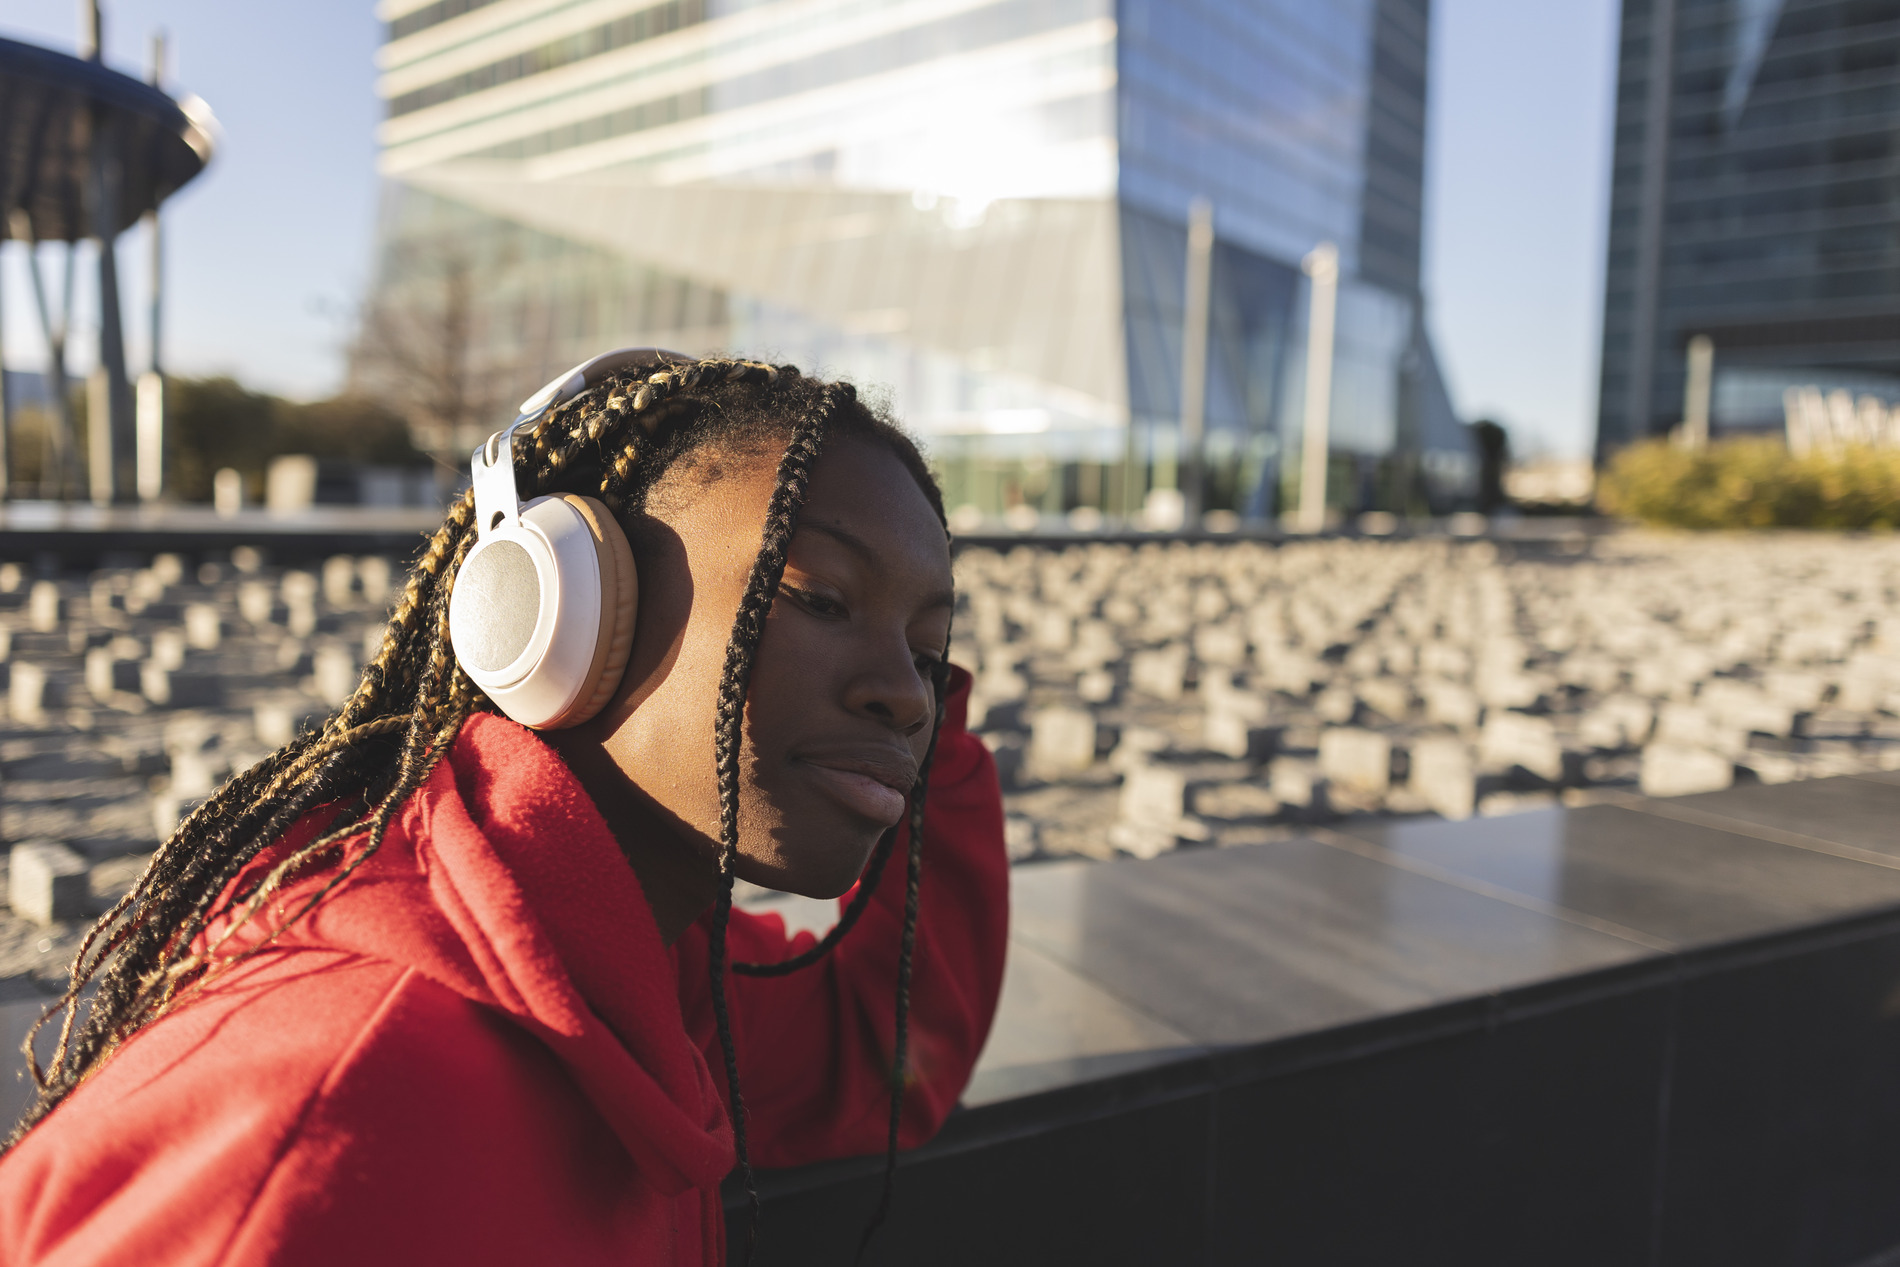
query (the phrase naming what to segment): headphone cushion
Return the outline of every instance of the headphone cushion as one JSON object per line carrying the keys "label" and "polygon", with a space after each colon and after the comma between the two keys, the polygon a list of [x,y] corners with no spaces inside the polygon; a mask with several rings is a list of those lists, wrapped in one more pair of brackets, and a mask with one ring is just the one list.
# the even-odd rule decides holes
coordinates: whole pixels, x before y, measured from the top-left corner
{"label": "headphone cushion", "polygon": [[601,586],[601,628],[592,662],[574,704],[540,728],[552,729],[576,726],[595,716],[611,701],[621,683],[631,652],[638,606],[638,583],[634,557],[623,529],[605,505],[596,499],[569,493],[560,499],[574,508],[588,528],[596,550]]}

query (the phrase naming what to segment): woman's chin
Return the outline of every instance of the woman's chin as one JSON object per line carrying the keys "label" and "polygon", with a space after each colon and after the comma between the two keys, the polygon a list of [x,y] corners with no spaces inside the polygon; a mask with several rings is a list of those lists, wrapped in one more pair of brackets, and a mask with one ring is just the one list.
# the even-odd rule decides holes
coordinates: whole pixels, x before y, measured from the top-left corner
{"label": "woman's chin", "polygon": [[842,832],[823,841],[808,842],[802,849],[796,844],[780,846],[776,856],[769,862],[742,858],[738,870],[741,878],[760,886],[805,897],[824,900],[841,897],[857,883],[875,847],[878,836],[872,835],[861,843]]}

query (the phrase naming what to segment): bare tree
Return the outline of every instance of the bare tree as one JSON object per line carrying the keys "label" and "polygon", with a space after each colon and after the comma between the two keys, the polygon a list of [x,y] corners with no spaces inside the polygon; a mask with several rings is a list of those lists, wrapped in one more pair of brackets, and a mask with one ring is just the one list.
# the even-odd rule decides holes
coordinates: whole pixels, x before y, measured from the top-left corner
{"label": "bare tree", "polygon": [[363,306],[350,359],[350,391],[373,396],[408,420],[415,446],[457,469],[500,420],[517,376],[511,358],[502,359],[488,326],[493,317],[477,299],[477,271],[469,254],[442,237],[393,244],[385,254],[382,279]]}

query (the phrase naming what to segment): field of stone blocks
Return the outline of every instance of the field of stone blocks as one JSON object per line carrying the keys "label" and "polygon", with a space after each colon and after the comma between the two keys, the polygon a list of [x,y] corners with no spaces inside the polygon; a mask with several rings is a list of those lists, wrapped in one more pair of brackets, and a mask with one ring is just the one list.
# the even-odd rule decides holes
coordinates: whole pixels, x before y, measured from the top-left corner
{"label": "field of stone blocks", "polygon": [[62,979],[82,929],[130,886],[157,843],[187,811],[231,774],[253,763],[342,702],[355,687],[362,664],[380,643],[386,610],[400,581],[400,564],[382,556],[333,557],[309,568],[270,568],[256,551],[241,548],[209,562],[162,554],[137,564],[74,574],[0,564],[0,836],[3,840],[8,917],[0,917],[0,981],[33,982],[44,988]]}
{"label": "field of stone blocks", "polygon": [[1491,814],[1633,794],[1679,795],[1729,786],[1900,767],[1900,541],[1822,536],[1670,537],[1622,534],[1517,545],[1447,539],[1119,545],[965,550],[957,561],[961,600],[954,658],[976,674],[971,721],[999,756],[1012,857],[1152,855],[1176,847],[1266,840],[1342,814]]}
{"label": "field of stone blocks", "polygon": [[[957,558],[961,593],[954,656],[977,674],[971,721],[998,754],[1014,858],[1156,854],[1179,846],[1264,840],[1340,814],[1487,814],[1638,790],[1663,795],[1900,765],[1900,542],[1820,537],[1680,538],[1610,536],[1536,548],[1445,540],[967,548]],[[373,555],[282,568],[243,548],[208,560],[165,555],[81,573],[0,564],[0,886],[0,993],[57,982],[88,919],[121,894],[183,811],[345,699],[378,642],[402,564]]]}

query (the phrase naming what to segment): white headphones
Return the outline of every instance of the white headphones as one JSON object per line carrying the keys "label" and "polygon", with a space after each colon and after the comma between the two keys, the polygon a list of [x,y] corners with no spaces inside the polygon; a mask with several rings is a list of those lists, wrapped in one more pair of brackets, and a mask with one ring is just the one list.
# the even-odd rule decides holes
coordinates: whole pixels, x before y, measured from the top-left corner
{"label": "white headphones", "polygon": [[578,725],[601,711],[619,686],[631,649],[637,606],[637,578],[631,549],[620,526],[601,501],[573,494],[537,497],[522,505],[516,489],[512,444],[514,433],[623,368],[660,365],[692,358],[654,348],[628,348],[596,356],[551,382],[521,404],[519,416],[475,451],[471,465],[479,537],[455,576],[449,611],[451,646],[461,666],[507,717],[532,728],[554,729]]}

